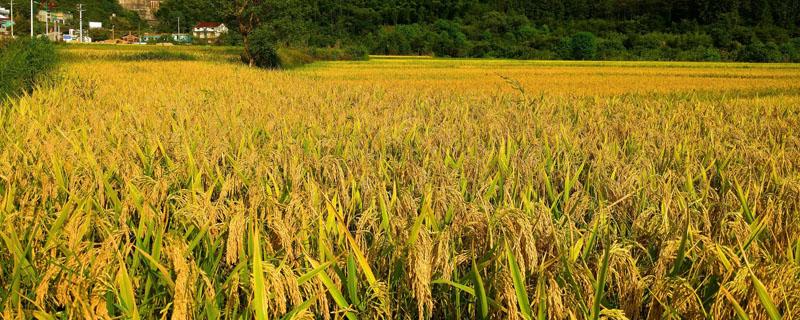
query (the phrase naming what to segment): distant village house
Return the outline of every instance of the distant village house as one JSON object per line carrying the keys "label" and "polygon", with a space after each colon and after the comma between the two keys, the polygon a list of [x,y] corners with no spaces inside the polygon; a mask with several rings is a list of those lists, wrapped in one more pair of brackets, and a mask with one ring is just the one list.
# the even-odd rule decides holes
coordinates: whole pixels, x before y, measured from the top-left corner
{"label": "distant village house", "polygon": [[188,44],[192,42],[192,38],[191,35],[183,33],[161,34],[149,34],[145,33],[147,34],[142,35],[140,41],[147,43],[158,43],[173,42],[181,44]]}
{"label": "distant village house", "polygon": [[192,28],[192,32],[194,38],[200,41],[211,42],[216,42],[223,34],[227,34],[229,29],[222,23],[216,22],[200,22]]}
{"label": "distant village house", "polygon": [[138,43],[140,42],[140,38],[138,36],[131,34],[133,33],[127,33],[129,34],[122,37],[121,38],[121,39],[129,44],[133,44]]}
{"label": "distant village house", "polygon": [[39,10],[36,15],[37,21],[42,22],[47,22],[64,24],[68,20],[72,20],[73,16],[71,13],[61,12],[60,11],[56,12],[51,12],[44,10]]}
{"label": "distant village house", "polygon": [[10,34],[10,29],[12,22],[10,16],[10,10],[0,7],[0,35],[6,35]]}

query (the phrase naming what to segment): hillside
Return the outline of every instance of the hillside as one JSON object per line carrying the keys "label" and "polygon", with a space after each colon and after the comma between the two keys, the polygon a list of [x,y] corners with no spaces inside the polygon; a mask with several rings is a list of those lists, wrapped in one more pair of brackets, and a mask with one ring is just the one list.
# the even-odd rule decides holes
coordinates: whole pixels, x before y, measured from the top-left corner
{"label": "hillside", "polygon": [[[474,0],[264,0],[264,27],[276,41],[298,45],[319,46],[351,45],[367,47],[374,54],[430,54],[454,57],[501,57],[533,59],[671,60],[800,61],[800,1],[762,0],[687,1],[683,0],[570,0],[564,1]],[[178,16],[189,23],[211,19],[227,20],[216,0],[165,0],[157,17],[164,23],[174,24]]]}

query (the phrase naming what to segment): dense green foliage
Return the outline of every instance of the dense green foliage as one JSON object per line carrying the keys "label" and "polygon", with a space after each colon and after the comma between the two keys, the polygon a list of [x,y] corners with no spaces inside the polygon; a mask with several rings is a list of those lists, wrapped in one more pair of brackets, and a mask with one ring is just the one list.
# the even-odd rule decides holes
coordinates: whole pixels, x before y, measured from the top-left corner
{"label": "dense green foliage", "polygon": [[[355,0],[345,1],[323,0],[294,0],[286,1],[265,0],[256,2],[271,7],[260,15],[262,23],[266,25],[278,42],[314,47],[329,47],[356,45],[368,47],[372,54],[430,54],[455,57],[496,57],[550,59],[663,60],[696,60],[797,61],[800,48],[800,2],[780,0],[727,0],[723,1],[647,0],[571,0],[567,1],[471,0]],[[162,25],[173,29],[178,16],[189,25],[199,21],[225,21],[236,30],[236,20],[229,11],[219,9],[232,0],[166,0],[158,14]]]}
{"label": "dense green foliage", "polygon": [[12,41],[0,41],[0,100],[6,99],[7,97],[30,91],[54,69],[57,63],[57,56],[54,45],[47,40],[41,39],[18,38]]}
{"label": "dense green foliage", "polygon": [[276,46],[269,32],[264,28],[258,28],[249,36],[250,46],[249,45],[250,50],[246,50],[242,55],[242,61],[256,67],[263,68],[279,68],[281,64],[278,54]]}

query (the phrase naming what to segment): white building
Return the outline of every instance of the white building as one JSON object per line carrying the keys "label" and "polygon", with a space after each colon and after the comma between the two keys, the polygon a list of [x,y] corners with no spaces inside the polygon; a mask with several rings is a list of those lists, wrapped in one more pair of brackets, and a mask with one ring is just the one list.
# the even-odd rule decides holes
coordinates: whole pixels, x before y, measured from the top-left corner
{"label": "white building", "polygon": [[211,42],[215,41],[224,34],[228,33],[228,29],[223,23],[215,22],[200,22],[192,28],[192,33],[193,37],[198,40]]}
{"label": "white building", "polygon": [[68,20],[72,20],[73,18],[72,14],[58,11],[56,12],[50,12],[43,10],[39,10],[36,15],[37,21],[41,22],[45,22],[49,20],[49,22],[63,24]]}
{"label": "white building", "polygon": [[10,27],[12,23],[10,16],[10,10],[0,7],[0,35],[5,35],[10,33]]}

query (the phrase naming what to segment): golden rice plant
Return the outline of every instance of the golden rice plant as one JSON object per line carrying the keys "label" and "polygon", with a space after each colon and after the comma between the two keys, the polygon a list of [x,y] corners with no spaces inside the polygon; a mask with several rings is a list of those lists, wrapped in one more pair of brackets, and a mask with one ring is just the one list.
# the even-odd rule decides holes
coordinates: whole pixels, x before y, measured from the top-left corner
{"label": "golden rice plant", "polygon": [[[495,60],[375,59],[369,62],[322,63],[291,71],[259,71],[213,59],[166,62],[79,58],[128,53],[82,46],[66,49],[73,56],[63,68],[60,81],[0,107],[0,312],[3,318],[342,319],[665,319],[800,319],[800,76],[796,65],[523,62]],[[213,53],[178,49],[199,56]]]}

